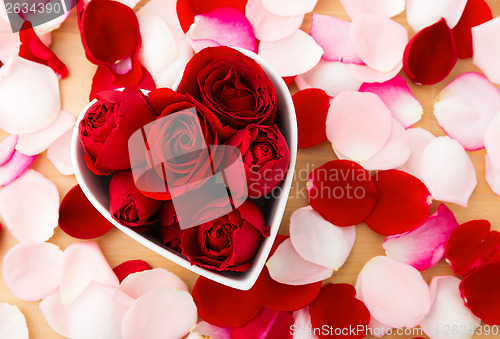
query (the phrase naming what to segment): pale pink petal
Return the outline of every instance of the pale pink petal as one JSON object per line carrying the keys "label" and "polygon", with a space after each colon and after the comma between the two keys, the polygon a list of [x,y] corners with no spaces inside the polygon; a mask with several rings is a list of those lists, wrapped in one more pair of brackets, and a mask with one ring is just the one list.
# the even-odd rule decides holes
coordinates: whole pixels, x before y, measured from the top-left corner
{"label": "pale pink petal", "polygon": [[184,337],[197,322],[197,308],[190,294],[183,290],[177,290],[173,288],[161,287],[150,291],[138,298],[130,308],[124,317],[122,323],[123,339],[149,338],[177,339]]}
{"label": "pale pink petal", "polygon": [[406,162],[402,165],[397,168],[398,169],[406,172],[420,179],[421,179],[420,170],[421,158],[423,152],[427,147],[436,137],[430,132],[422,128],[411,128],[406,130],[406,134],[407,134],[410,140],[410,147],[411,151],[410,156]]}
{"label": "pale pink petal", "polygon": [[49,147],[47,151],[47,157],[61,174],[66,175],[70,175],[74,174],[74,169],[72,164],[71,155],[71,143],[73,130],[69,130],[60,137],[53,142]]}
{"label": "pale pink petal", "polygon": [[349,255],[354,244],[356,235],[355,226],[347,227],[342,227],[336,226],[328,222],[317,212],[310,206],[297,209],[290,218],[290,238],[294,248],[299,255],[306,260],[318,265],[338,270],[344,263]]}
{"label": "pale pink petal", "polygon": [[492,191],[498,195],[500,195],[500,169],[497,169],[492,163],[490,154],[486,154],[485,157],[485,163],[486,161],[485,170],[485,178]]}
{"label": "pale pink petal", "polygon": [[440,126],[444,129],[448,136],[457,140],[468,150],[477,150],[484,147],[485,134],[488,127],[493,118],[500,110],[500,91],[485,77],[481,74],[477,73],[464,73],[458,77],[440,92],[434,104],[434,114]]}
{"label": "pale pink petal", "polygon": [[16,305],[14,306],[7,303],[0,303],[0,338],[19,339],[28,339],[29,337],[28,329],[25,318],[23,314]]}
{"label": "pale pink petal", "polygon": [[67,324],[67,312],[66,307],[68,306],[62,304],[61,301],[59,290],[57,292],[45,298],[40,302],[39,306],[47,322],[52,329],[57,333],[65,337],[69,337],[70,335],[68,331]]}
{"label": "pale pink petal", "polygon": [[186,339],[193,339],[198,338],[202,339],[208,337],[220,339],[231,339],[231,327],[219,327],[208,323],[204,321],[200,321],[196,326],[191,329],[190,334]]}
{"label": "pale pink petal", "polygon": [[4,281],[16,297],[22,300],[29,301],[38,301],[54,293],[58,288],[61,275],[62,265],[62,258],[63,252],[54,244],[42,242],[36,243],[20,243],[10,249],[3,258],[2,271],[2,276]]}
{"label": "pale pink petal", "polygon": [[272,13],[279,16],[289,16],[305,14],[313,11],[314,8],[318,0],[262,0],[263,6]]}
{"label": "pale pink petal", "polygon": [[455,27],[461,17],[466,5],[467,0],[442,0],[438,1],[432,0],[407,0],[406,7],[406,11],[408,24],[412,27],[415,32],[417,32],[426,27],[430,26],[435,23],[444,18],[450,28]]}
{"label": "pale pink petal", "polygon": [[457,141],[447,137],[438,137],[431,142],[422,154],[421,160],[420,171],[422,180],[426,185],[434,199],[442,201],[454,203],[459,205],[466,206],[469,199],[477,184],[476,172],[470,158],[461,145]]}
{"label": "pale pink petal", "polygon": [[389,109],[394,117],[404,128],[408,128],[420,120],[423,114],[423,109],[421,105],[413,95],[405,79],[399,75],[390,80],[382,83],[364,83],[359,90],[361,92],[371,92],[379,96],[384,103]]}
{"label": "pale pink petal", "polygon": [[311,23],[310,34],[318,44],[324,51],[322,58],[329,61],[341,61],[347,63],[363,64],[363,63],[350,37],[349,30],[351,23],[332,16],[313,13]]}
{"label": "pale pink petal", "polygon": [[[460,279],[454,276],[434,276],[430,284],[430,289],[433,302],[430,310],[425,319],[420,322],[420,326],[427,335],[433,339],[469,339],[473,330],[481,324],[481,320],[472,313],[465,305],[459,291]],[[448,332],[447,329],[457,329],[452,332]]]}
{"label": "pale pink petal", "polygon": [[341,62],[320,60],[316,66],[307,72],[299,75],[296,77],[295,82],[300,90],[308,88],[319,88],[324,90],[330,97],[335,97],[340,93],[344,91],[357,91],[361,85],[362,82],[354,78],[351,73],[347,64]]}
{"label": "pale pink petal", "polygon": [[390,19],[374,14],[360,14],[354,18],[350,26],[349,31],[350,37],[362,61],[368,66],[380,72],[389,72],[399,65],[402,61],[405,48],[408,41],[408,33],[405,27]]}
{"label": "pale pink petal", "polygon": [[[54,230],[58,223],[59,196],[57,188],[53,183],[35,170],[29,169],[20,177],[14,182],[0,190],[0,213],[6,226],[15,238],[21,242],[43,242],[49,239],[53,234]],[[28,207],[29,213],[26,212]]]}
{"label": "pale pink petal", "polygon": [[[315,335],[313,334],[311,318],[309,311],[309,307],[306,307],[292,313],[292,316],[294,320],[292,338],[295,339],[320,339]],[[308,331],[309,328],[312,331]]]}
{"label": "pale pink petal", "polygon": [[10,60],[6,61],[4,66],[0,68],[0,125],[3,130],[11,134],[21,134],[33,132],[47,127],[55,121],[60,111],[61,104],[60,99],[58,79],[55,73],[47,66],[18,57],[15,57]]}
{"label": "pale pink petal", "polygon": [[349,70],[354,78],[362,82],[370,83],[379,82],[384,82],[389,80],[395,77],[401,70],[404,64],[401,61],[396,67],[388,72],[381,72],[371,68],[365,65],[349,64],[348,65]]}
{"label": "pale pink petal", "polygon": [[486,131],[484,138],[484,144],[492,165],[497,168],[500,168],[500,108],[499,113],[495,115],[493,119],[489,125]]}
{"label": "pale pink petal", "polygon": [[15,149],[26,155],[35,155],[40,153],[47,149],[52,143],[66,132],[73,129],[76,119],[72,114],[62,109],[56,120],[50,126],[38,131],[19,135],[19,138]]}
{"label": "pale pink petal", "polygon": [[232,7],[221,7],[213,10],[206,14],[200,14],[195,16],[195,21],[191,26],[189,30],[185,35],[192,40],[206,39],[215,41],[221,45],[244,48],[254,52],[257,50],[255,36],[251,24],[242,12]]}
{"label": "pale pink petal", "polygon": [[133,66],[131,57],[128,57],[108,67],[114,72],[114,73],[122,75],[126,74],[132,70]]}
{"label": "pale pink petal", "polygon": [[319,61],[323,53],[322,49],[314,40],[310,35],[301,30],[297,30],[293,34],[286,38],[272,42],[260,42],[258,54],[268,61],[281,76],[292,76],[304,73],[312,69]]}
{"label": "pale pink petal", "polygon": [[366,93],[347,91],[341,93],[332,100],[326,122],[326,132],[328,140],[332,143],[333,147],[349,159],[359,162],[363,162],[369,159],[379,152],[389,139],[391,135],[393,119],[391,113],[386,107],[379,97],[372,93]]}
{"label": "pale pink petal", "polygon": [[278,282],[290,285],[302,285],[324,280],[332,276],[334,269],[315,264],[306,260],[299,255],[293,246],[290,237],[281,243],[278,247],[273,255],[269,259],[266,264],[271,277]]}
{"label": "pale pink petal", "polygon": [[390,327],[398,328],[403,327],[415,327],[426,315],[430,309],[431,303],[429,288],[418,270],[406,264],[400,263],[393,259],[378,256],[372,259],[365,265],[359,275],[360,283],[359,287],[362,292],[362,299],[372,315],[377,321]]}
{"label": "pale pink petal", "polygon": [[10,135],[0,142],[0,166],[2,166],[6,164],[13,156],[15,152],[15,147],[17,143],[18,137],[17,135]]}
{"label": "pale pink petal", "polygon": [[191,46],[195,53],[197,53],[200,51],[205,48],[212,47],[217,47],[222,45],[213,40],[207,39],[199,39],[197,40],[189,40],[189,42]]}
{"label": "pale pink petal", "polygon": [[500,58],[500,45],[497,38],[500,33],[500,16],[487,22],[472,28],[473,53],[473,63],[480,68],[490,81],[500,85],[500,65],[498,61]]}
{"label": "pale pink petal", "polygon": [[399,14],[403,12],[405,8],[405,0],[340,0],[340,2],[350,18],[354,19],[357,15],[365,13],[371,13],[378,14],[385,17],[390,18]]}
{"label": "pale pink petal", "polygon": [[29,156],[22,153],[16,150],[13,155],[8,162],[1,166],[0,167],[0,186],[6,186],[13,182],[25,172],[32,164],[37,156]]}
{"label": "pale pink petal", "polygon": [[410,139],[402,125],[393,118],[391,136],[381,150],[368,160],[361,163],[364,168],[368,170],[386,170],[393,169],[405,163],[408,159],[411,153],[410,143]]}
{"label": "pale pink petal", "polygon": [[162,268],[153,269],[135,273],[129,275],[120,283],[120,290],[122,291],[134,299],[138,298],[149,291],[161,287],[168,287],[188,291],[186,284],[176,275]]}
{"label": "pale pink petal", "polygon": [[386,255],[398,261],[412,266],[421,271],[425,270],[435,265],[443,256],[446,244],[452,232],[458,225],[453,213],[442,203],[436,213],[431,216],[421,225],[415,229],[400,235],[396,235],[387,237],[383,244]]}
{"label": "pale pink petal", "polygon": [[74,243],[66,248],[63,257],[63,268],[60,289],[61,301],[64,305],[69,303],[82,294],[82,293],[92,281],[107,286],[115,288],[119,288],[119,281],[107,262],[96,242],[91,241]]}
{"label": "pale pink petal", "polygon": [[288,37],[298,29],[299,29],[302,24],[304,18],[304,14],[301,14],[289,16],[280,16],[272,13],[262,4],[262,0],[248,0],[245,10],[245,14],[252,26],[255,34],[255,37],[261,41],[267,41],[269,42],[279,40]]}
{"label": "pale pink petal", "polygon": [[0,6],[0,43],[0,59],[4,63],[13,57],[17,56],[19,52],[19,48],[21,44],[20,40],[19,33],[11,33],[12,31],[4,6]]}
{"label": "pale pink petal", "polygon": [[66,306],[67,312],[67,327],[70,338],[75,339],[99,338],[118,339],[122,339],[121,323],[124,316],[130,306],[131,302],[124,301],[121,297],[117,297],[114,289],[99,284],[95,282],[91,282],[82,292],[78,297]]}

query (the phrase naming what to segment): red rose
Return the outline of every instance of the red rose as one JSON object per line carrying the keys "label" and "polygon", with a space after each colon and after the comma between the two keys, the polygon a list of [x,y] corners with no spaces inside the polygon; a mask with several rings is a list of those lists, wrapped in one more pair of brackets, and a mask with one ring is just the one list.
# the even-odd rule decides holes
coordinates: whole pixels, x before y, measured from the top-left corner
{"label": "red rose", "polygon": [[282,181],[286,174],[290,159],[290,153],[286,141],[276,125],[271,126],[251,125],[244,129],[240,130],[233,135],[225,144],[236,147],[240,150],[244,164],[247,182],[248,194],[249,198],[258,198],[269,193]]}
{"label": "red rose", "polygon": [[84,157],[87,167],[94,173],[98,175],[108,175],[115,171],[129,169],[131,167],[128,150],[128,139],[136,130],[154,120],[156,115],[142,93],[138,88],[130,87],[122,91],[106,91],[97,95],[98,101],[87,110],[79,126],[79,136],[85,153]]}
{"label": "red rose", "polygon": [[181,240],[181,254],[185,255],[190,261],[192,265],[196,265],[213,270],[222,271],[246,271],[251,267],[253,258],[260,246],[262,238],[269,236],[262,213],[256,205],[249,201],[247,201],[237,209],[228,214],[205,223],[197,227],[191,228],[184,230]]}
{"label": "red rose", "polygon": [[146,226],[159,220],[157,214],[162,204],[162,202],[144,196],[139,192],[134,183],[131,171],[126,171],[114,172],[109,185],[109,197],[110,201],[109,208],[111,215],[117,220],[123,224],[129,226]]}
{"label": "red rose", "polygon": [[174,250],[180,252],[181,237],[183,232],[180,228],[172,201],[168,200],[169,201],[165,201],[160,210],[159,215],[160,221],[162,242],[169,247]]}
{"label": "red rose", "polygon": [[239,130],[251,123],[269,125],[274,122],[277,108],[277,93],[272,83],[258,63],[234,49],[222,46],[218,47],[206,48],[194,55],[186,66],[178,91],[182,93],[188,93],[215,113],[223,124]]}

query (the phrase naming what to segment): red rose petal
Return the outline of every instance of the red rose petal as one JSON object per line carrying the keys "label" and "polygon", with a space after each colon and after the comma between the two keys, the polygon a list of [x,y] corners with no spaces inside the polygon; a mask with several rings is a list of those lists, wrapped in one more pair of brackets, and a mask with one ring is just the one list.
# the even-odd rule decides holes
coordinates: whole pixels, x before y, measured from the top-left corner
{"label": "red rose petal", "polygon": [[309,176],[308,189],[308,196],[309,204],[328,221],[337,226],[349,226],[356,225],[362,222],[370,215],[377,200],[377,189],[368,172],[361,166],[354,162],[346,160],[331,161],[312,171]]}
{"label": "red rose petal", "polygon": [[314,146],[326,140],[326,134],[325,125],[330,105],[330,98],[323,90],[313,88],[300,91],[294,94],[292,97],[294,103],[298,127],[298,148],[305,148]]}
{"label": "red rose petal", "polygon": [[215,9],[223,7],[232,7],[237,9],[244,13],[247,1],[248,0],[207,0],[203,1],[197,0],[177,0],[177,15],[181,26],[184,32],[187,32],[194,21],[194,17],[198,14],[202,14],[207,13]]}
{"label": "red rose petal", "polygon": [[283,81],[285,82],[287,86],[291,85],[294,81],[296,77],[297,76],[290,76],[288,77],[283,77]]}
{"label": "red rose petal", "polygon": [[64,232],[73,237],[80,239],[92,239],[106,234],[114,226],[102,216],[89,201],[78,184],[66,194],[61,203],[59,210],[59,226]]}
{"label": "red rose petal", "polygon": [[423,85],[431,85],[439,82],[445,79],[450,73],[457,61],[457,54],[451,30],[443,18],[440,21],[430,26],[423,29],[414,36],[408,43],[405,49],[403,60],[403,68],[405,73],[412,82]]}
{"label": "red rose petal", "polygon": [[500,232],[490,230],[491,225],[489,221],[485,220],[473,220],[458,226],[452,233],[446,246],[445,257],[452,269],[454,273],[460,276],[465,276],[480,266],[496,253],[500,248]]}
{"label": "red rose petal", "polygon": [[141,272],[143,271],[152,269],[152,267],[146,262],[142,260],[131,260],[124,262],[113,268],[113,270],[116,275],[121,283],[127,276],[133,273]]}
{"label": "red rose petal", "polygon": [[[331,335],[324,334],[322,330],[318,338],[363,338],[366,334],[364,330],[359,331],[354,334],[348,333],[346,334],[344,329],[355,328],[362,325],[365,329],[370,321],[370,314],[363,302],[355,298],[356,292],[353,286],[346,284],[333,284],[329,283],[323,287],[317,299],[310,305],[309,310],[311,317],[312,328],[321,328],[325,325],[332,329]],[[344,330],[341,334],[337,335],[338,330]]]}
{"label": "red rose petal", "polygon": [[468,0],[461,18],[457,25],[452,30],[456,46],[457,53],[459,58],[469,58],[473,56],[472,37],[471,28],[488,21],[492,19],[492,13],[487,3],[483,0]]}
{"label": "red rose petal", "polygon": [[460,285],[461,294],[467,307],[478,317],[482,319],[485,324],[490,325],[496,325],[500,324],[500,290],[498,286],[500,279],[500,262],[497,258],[473,271],[463,279]]}
{"label": "red rose petal", "polygon": [[431,196],[425,185],[417,178],[405,172],[397,170],[380,171],[372,176],[377,188],[378,195],[378,199],[372,213],[365,221],[368,226],[377,233],[384,235],[392,235],[404,233],[422,224],[428,216],[431,202]]}
{"label": "red rose petal", "polygon": [[221,327],[242,327],[257,316],[261,310],[263,306],[255,300],[253,293],[234,289],[215,282],[200,275],[193,288],[192,295],[197,307],[199,316],[207,322],[213,325]]}
{"label": "red rose petal", "polygon": [[272,310],[268,308],[263,308],[259,315],[245,326],[238,328],[233,328],[231,334],[231,339],[246,339],[250,338],[259,339],[272,339],[276,338],[285,339],[292,339],[292,336],[290,332],[290,328],[294,322],[293,318],[289,312]]}

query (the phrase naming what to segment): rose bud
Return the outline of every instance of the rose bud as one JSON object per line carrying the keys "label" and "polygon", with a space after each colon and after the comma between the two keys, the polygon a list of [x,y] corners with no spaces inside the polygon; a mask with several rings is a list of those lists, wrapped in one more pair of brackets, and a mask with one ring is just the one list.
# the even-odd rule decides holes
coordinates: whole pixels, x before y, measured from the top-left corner
{"label": "rose bud", "polygon": [[265,237],[269,236],[268,229],[265,225],[264,217],[258,207],[250,201],[247,201],[237,209],[228,214],[204,223],[197,227],[188,228],[183,232],[181,240],[181,254],[185,255],[190,261],[192,265],[197,265],[208,269],[220,271],[237,271],[242,272],[247,270],[253,265],[251,261],[259,248],[263,236]]}
{"label": "rose bud", "polygon": [[161,232],[162,242],[169,247],[174,250],[180,252],[181,237],[183,232],[180,228],[172,201],[170,200],[164,202],[159,212],[160,223],[161,227],[160,232]]}
{"label": "rose bud", "polygon": [[117,220],[123,224],[132,227],[149,225],[159,220],[157,214],[162,205],[162,202],[143,196],[135,186],[131,171],[120,171],[113,174],[109,186],[109,210],[113,218]]}
{"label": "rose bud", "polygon": [[272,83],[258,63],[236,50],[228,47],[216,47],[206,48],[195,54],[186,66],[178,91],[182,93],[189,93],[211,110],[216,114],[224,126],[228,125],[235,129],[240,129],[250,124],[271,125],[274,121],[277,108],[277,93]]}
{"label": "rose bud", "polygon": [[115,171],[129,169],[131,167],[128,150],[128,139],[136,130],[155,119],[155,113],[139,89],[132,87],[127,87],[122,92],[112,90],[99,93],[96,102],[87,110],[79,125],[79,137],[84,150],[84,159],[88,168],[97,175],[108,175]]}
{"label": "rose bud", "polygon": [[290,159],[290,153],[286,141],[276,125],[271,126],[251,125],[234,134],[225,144],[239,148],[242,157],[247,181],[248,195],[251,198],[258,198],[271,192],[284,178],[286,174]]}

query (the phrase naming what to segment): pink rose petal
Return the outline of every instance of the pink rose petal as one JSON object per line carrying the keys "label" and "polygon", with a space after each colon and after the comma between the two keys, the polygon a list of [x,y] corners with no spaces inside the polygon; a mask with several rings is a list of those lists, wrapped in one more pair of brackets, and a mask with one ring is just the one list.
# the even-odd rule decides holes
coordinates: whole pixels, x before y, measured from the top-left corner
{"label": "pink rose petal", "polygon": [[477,184],[476,172],[470,158],[461,145],[457,141],[447,137],[438,137],[431,142],[422,154],[421,160],[420,171],[422,180],[428,188],[434,199],[446,202],[449,202],[464,206],[467,206],[468,201]]}
{"label": "pink rose petal", "polygon": [[485,134],[488,127],[493,118],[500,110],[500,92],[484,75],[477,73],[464,73],[454,80],[440,92],[434,106],[434,114],[440,125],[450,137],[459,141],[466,150],[477,150],[484,147]]}
{"label": "pink rose petal", "polygon": [[72,164],[71,155],[71,143],[73,130],[69,130],[51,144],[47,150],[47,157],[61,174],[66,175],[70,175],[74,174],[74,169]]}
{"label": "pink rose petal", "polygon": [[393,69],[387,72],[381,72],[371,68],[371,67],[365,65],[349,64],[348,65],[349,70],[352,76],[356,79],[362,82],[372,83],[377,82],[385,82],[395,77],[401,70],[404,64],[401,62]]}
{"label": "pink rose petal", "polygon": [[493,164],[491,160],[491,156],[487,153],[485,156],[485,178],[488,184],[492,190],[495,194],[500,195],[500,169],[497,169]]}
{"label": "pink rose petal", "polygon": [[417,32],[426,27],[430,26],[435,23],[444,18],[450,28],[455,27],[461,17],[466,5],[467,0],[443,0],[439,1],[429,0],[407,0],[406,7],[406,11],[408,24],[412,27],[415,32]]}
{"label": "pink rose petal", "polygon": [[190,294],[183,290],[177,290],[173,288],[163,287],[149,291],[136,300],[123,318],[122,325],[123,339],[149,338],[177,339],[184,337],[197,322],[197,308]]}
{"label": "pink rose petal", "polygon": [[43,129],[38,131],[19,135],[19,138],[15,149],[27,155],[35,155],[40,153],[47,149],[52,143],[66,132],[73,129],[76,119],[72,114],[64,110],[62,110],[54,122],[54,123]]}
{"label": "pink rose petal", "polygon": [[390,18],[399,14],[403,12],[405,8],[405,0],[340,0],[340,2],[350,18],[354,19],[357,15],[365,13],[372,13],[380,15],[385,17]]}
{"label": "pink rose petal", "polygon": [[43,243],[22,243],[18,244],[9,250],[3,258],[2,275],[4,281],[16,297],[22,300],[29,301],[37,301],[49,296],[57,290],[61,276],[63,252],[54,244],[42,242]]}
{"label": "pink rose petal", "polygon": [[266,264],[271,277],[278,282],[290,285],[303,285],[323,280],[328,278],[332,275],[334,270],[330,268],[315,264],[306,260],[299,255],[293,246],[290,237],[278,246],[278,247],[273,255],[269,259]]}
{"label": "pink rose petal", "polygon": [[202,339],[206,337],[221,339],[231,339],[231,328],[227,327],[219,327],[208,323],[204,321],[200,321],[195,327],[191,329],[191,334],[185,339]]}
{"label": "pink rose petal", "polygon": [[299,255],[306,260],[318,265],[338,270],[344,263],[349,255],[354,244],[356,235],[355,230],[355,226],[345,227],[339,227],[332,224],[327,221],[317,212],[310,206],[297,209],[290,218],[290,238],[294,248]]}
{"label": "pink rose petal", "polygon": [[289,16],[305,14],[313,11],[314,8],[318,0],[262,0],[263,6],[272,13],[279,16]]}
{"label": "pink rose petal", "polygon": [[[459,290],[460,280],[454,276],[434,276],[430,284],[430,288],[432,300],[432,306],[427,316],[420,322],[420,326],[425,333],[430,337],[434,339],[446,339],[450,338],[457,339],[469,339],[473,330],[481,324],[481,320],[477,317],[465,306]],[[458,329],[451,333],[447,333],[447,329]]]}
{"label": "pink rose petal", "polygon": [[406,130],[406,133],[410,139],[410,147],[411,151],[410,156],[406,162],[402,165],[397,168],[398,169],[406,172],[420,179],[421,179],[420,171],[420,167],[422,154],[427,147],[436,137],[430,132],[422,128],[411,128]]}
{"label": "pink rose petal", "polygon": [[332,16],[313,13],[311,23],[310,34],[318,44],[324,51],[322,58],[329,61],[340,61],[346,63],[364,64],[363,63],[351,39],[349,32],[351,23]]}
{"label": "pink rose petal", "polygon": [[319,339],[313,332],[312,328],[311,317],[309,310],[309,306],[299,310],[292,313],[292,316],[294,320],[293,329],[293,339]]}
{"label": "pink rose petal", "polygon": [[255,36],[251,24],[242,12],[232,7],[221,7],[213,10],[206,14],[200,14],[195,16],[195,21],[191,26],[186,35],[189,39],[195,40],[211,40],[216,42],[221,45],[244,48],[253,52],[257,51]]}
{"label": "pink rose petal", "polygon": [[134,299],[136,299],[148,292],[159,287],[165,287],[174,288],[180,290],[188,291],[186,284],[176,275],[162,268],[153,269],[135,273],[129,275],[124,279],[120,285],[120,290],[122,291]]}
{"label": "pink rose petal", "polygon": [[28,339],[29,335],[25,317],[24,316],[17,306],[14,306],[7,303],[0,303],[0,338],[19,339]]}
{"label": "pink rose petal", "polygon": [[290,332],[290,328],[293,324],[293,319],[290,313],[286,311],[279,311],[264,307],[261,311],[258,316],[242,327],[237,327],[232,329],[231,336],[232,339],[242,339],[253,338],[257,339],[278,338],[291,338]]}
{"label": "pink rose petal", "polygon": [[63,259],[63,268],[60,289],[61,303],[67,304],[79,297],[92,281],[100,284],[114,288],[119,288],[119,283],[118,279],[104,257],[96,242],[90,241],[86,242],[78,242],[68,246],[64,252]]}
{"label": "pink rose petal", "polygon": [[0,167],[0,186],[6,186],[13,182],[25,172],[32,164],[37,156],[29,156],[22,153],[16,150],[13,155],[9,160],[9,161]]}
{"label": "pink rose petal", "polygon": [[320,60],[316,66],[307,72],[299,75],[296,77],[295,82],[300,90],[311,88],[319,88],[324,90],[330,97],[335,97],[340,93],[344,91],[357,91],[361,85],[362,82],[354,78],[351,73],[347,64],[341,62]]}
{"label": "pink rose petal", "polygon": [[[55,73],[47,66],[18,57],[15,57],[8,61],[2,60],[5,64],[0,69],[0,125],[4,131],[13,134],[21,134],[33,132],[47,127],[54,122],[61,108],[58,79]],[[29,100],[19,98],[20,93]]]}
{"label": "pink rose petal", "polygon": [[498,61],[500,57],[500,46],[497,38],[500,33],[500,17],[498,17],[472,28],[473,54],[473,63],[480,68],[490,81],[497,84],[500,84],[500,65]]}
{"label": "pink rose petal", "polygon": [[67,312],[66,307],[68,306],[62,304],[61,301],[59,290],[57,292],[45,298],[40,302],[39,306],[47,322],[52,329],[57,333],[65,337],[69,337],[70,335],[68,331],[67,324]]}
{"label": "pink rose petal", "polygon": [[304,14],[301,14],[289,16],[282,16],[274,14],[271,12],[263,5],[262,0],[248,0],[245,10],[245,14],[252,26],[255,34],[255,37],[261,41],[266,41],[270,42],[286,38],[300,28],[304,19]]}
{"label": "pink rose petal", "polygon": [[0,142],[0,166],[2,166],[6,164],[13,156],[15,152],[15,147],[17,143],[18,137],[17,135],[10,135]]}
{"label": "pink rose petal", "polygon": [[500,168],[500,108],[499,111],[494,117],[488,127],[485,134],[484,139],[484,144],[490,160],[492,165],[496,168]]}
{"label": "pink rose petal", "polygon": [[362,299],[372,315],[377,321],[390,327],[398,328],[403,327],[416,327],[429,311],[431,304],[431,299],[428,285],[421,276],[420,272],[411,266],[400,263],[393,259],[379,256],[370,260],[363,268],[359,275],[358,279],[360,279],[359,290],[361,291]]}
{"label": "pink rose petal", "polygon": [[375,14],[360,14],[353,19],[349,31],[350,37],[362,61],[368,66],[380,72],[389,72],[399,65],[402,61],[405,48],[408,41],[408,32],[403,26],[392,20]]}
{"label": "pink rose petal", "polygon": [[382,83],[364,83],[359,90],[361,92],[371,92],[379,96],[384,103],[389,109],[394,117],[404,128],[408,128],[420,120],[423,114],[423,109],[421,105],[413,95],[405,79],[399,75],[390,80]]}
{"label": "pink rose petal", "polygon": [[390,111],[388,110],[379,97],[372,93],[364,93],[347,91],[341,93],[332,100],[329,111],[326,123],[327,138],[332,143],[333,147],[348,159],[358,162],[365,162],[379,152],[389,139],[392,129],[392,116]]}
{"label": "pink rose petal", "polygon": [[383,244],[387,256],[401,262],[412,266],[421,271],[425,270],[435,265],[443,256],[446,244],[452,231],[459,226],[453,214],[443,203],[438,207],[438,211],[431,216],[421,225],[415,229],[400,235],[396,235],[387,237]]}
{"label": "pink rose petal", "polygon": [[258,54],[268,61],[281,76],[285,77],[304,73],[312,69],[319,61],[323,53],[322,48],[316,43],[312,37],[303,31],[297,29],[293,34],[286,38],[272,42],[260,42],[259,47]]}
{"label": "pink rose petal", "polygon": [[[15,238],[21,242],[43,242],[47,240],[51,237],[58,222],[59,196],[56,186],[41,174],[30,168],[20,177],[16,181],[0,190],[0,213],[6,226]],[[29,208],[29,213],[26,213],[26,208]]]}

